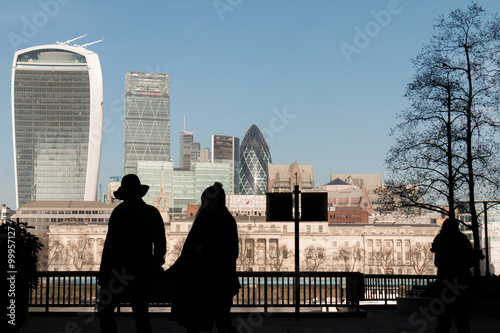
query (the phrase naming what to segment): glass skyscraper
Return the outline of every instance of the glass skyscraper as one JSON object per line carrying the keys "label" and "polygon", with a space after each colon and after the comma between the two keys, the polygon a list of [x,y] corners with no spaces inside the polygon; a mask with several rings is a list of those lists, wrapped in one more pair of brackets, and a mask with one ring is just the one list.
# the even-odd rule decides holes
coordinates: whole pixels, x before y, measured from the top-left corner
{"label": "glass skyscraper", "polygon": [[262,195],[266,193],[268,164],[272,162],[270,151],[265,139],[261,131],[256,125],[252,125],[245,135],[241,143],[240,150],[240,187],[239,185],[240,194],[247,195]]}
{"label": "glass skyscraper", "polygon": [[231,188],[226,188],[226,193],[231,194],[239,194],[239,175],[240,163],[239,138],[231,136],[217,135],[212,135],[212,159],[213,163],[217,163],[226,162],[231,164],[231,173],[232,181]]}
{"label": "glass skyscraper", "polygon": [[225,189],[231,184],[231,164],[225,163],[193,162],[191,170],[174,168],[173,162],[149,161],[138,161],[137,173],[141,180],[141,182],[150,186],[148,193],[143,198],[146,203],[153,204],[156,196],[160,189],[161,175],[163,172],[163,185],[165,193],[168,195],[170,211],[172,213],[180,213],[187,208],[188,204],[195,203],[200,203],[201,195],[205,189],[217,181],[222,183]]}
{"label": "glass skyscraper", "polygon": [[165,73],[135,72],[126,72],[125,87],[125,159],[124,170],[125,174],[136,173],[137,161],[170,161],[170,105],[169,74]]}
{"label": "glass skyscraper", "polygon": [[66,42],[53,45],[36,46],[17,51],[14,56],[12,74],[12,101],[13,135],[15,162],[16,202],[19,208],[29,201],[56,200],[75,201],[96,200],[102,140],[103,95],[101,70],[98,55],[82,46],[68,46]]}
{"label": "glass skyscraper", "polygon": [[[179,168],[189,170],[191,163],[191,157],[194,146],[194,137],[193,133],[184,130],[180,132],[179,155]],[[198,145],[198,151],[199,149],[199,143]]]}

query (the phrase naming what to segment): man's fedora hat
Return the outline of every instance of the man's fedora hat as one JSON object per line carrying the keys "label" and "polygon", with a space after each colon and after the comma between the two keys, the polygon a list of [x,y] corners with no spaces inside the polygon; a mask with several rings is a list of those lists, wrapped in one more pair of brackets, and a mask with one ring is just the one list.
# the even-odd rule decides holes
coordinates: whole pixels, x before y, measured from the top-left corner
{"label": "man's fedora hat", "polygon": [[115,198],[122,200],[127,196],[131,194],[137,195],[142,197],[149,191],[149,185],[142,185],[137,175],[133,174],[128,174],[123,177],[121,182],[121,186],[117,190],[113,192]]}

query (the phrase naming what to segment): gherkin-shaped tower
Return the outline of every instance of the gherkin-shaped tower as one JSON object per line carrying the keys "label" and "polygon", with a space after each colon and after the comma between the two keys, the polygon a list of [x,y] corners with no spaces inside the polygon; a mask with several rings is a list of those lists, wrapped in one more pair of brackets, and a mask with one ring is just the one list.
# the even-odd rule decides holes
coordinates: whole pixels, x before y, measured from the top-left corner
{"label": "gherkin-shaped tower", "polygon": [[240,150],[240,194],[253,195],[260,195],[265,194],[267,183],[267,174],[268,164],[272,162],[270,151],[265,139],[261,131],[256,125],[252,125],[245,135],[241,143]]}

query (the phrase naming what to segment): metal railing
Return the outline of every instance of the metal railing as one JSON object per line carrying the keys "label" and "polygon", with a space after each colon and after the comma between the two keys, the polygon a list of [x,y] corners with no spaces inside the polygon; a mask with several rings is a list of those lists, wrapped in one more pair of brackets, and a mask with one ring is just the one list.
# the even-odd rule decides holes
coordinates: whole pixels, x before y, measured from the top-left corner
{"label": "metal railing", "polygon": [[[407,296],[411,291],[415,291],[435,280],[435,276],[401,275],[365,275],[354,272],[304,272],[299,275],[300,288],[295,288],[295,273],[289,272],[237,272],[242,287],[233,300],[233,307],[256,307],[263,308],[265,312],[271,307],[295,307],[296,290],[300,291],[299,300],[300,307],[319,307],[328,309],[330,307],[347,307],[359,309],[359,302],[363,300],[375,300],[387,302],[402,296]],[[38,272],[39,282],[37,286],[31,290],[29,306],[43,308],[48,312],[50,308],[63,307],[96,307],[99,288],[97,279],[98,271],[75,271],[51,272]],[[157,307],[171,307],[171,298],[168,294],[170,289],[160,282],[156,284],[150,305]]]}
{"label": "metal railing", "polygon": [[392,275],[370,274],[364,274],[364,288],[365,300],[382,301],[386,304],[390,301],[394,301],[399,297],[404,297],[419,296],[423,294],[427,286],[436,280],[436,275]]}

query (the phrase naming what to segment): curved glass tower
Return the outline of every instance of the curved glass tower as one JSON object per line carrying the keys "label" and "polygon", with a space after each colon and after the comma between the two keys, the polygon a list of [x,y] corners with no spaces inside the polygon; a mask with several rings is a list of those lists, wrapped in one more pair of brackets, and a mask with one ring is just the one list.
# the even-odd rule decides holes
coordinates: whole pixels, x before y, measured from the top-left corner
{"label": "curved glass tower", "polygon": [[79,46],[69,46],[64,43],[56,45],[47,45],[28,48],[16,52],[14,56],[12,75],[12,112],[17,208],[32,200],[69,201],[96,200],[102,140],[103,93],[101,69],[97,54]]}
{"label": "curved glass tower", "polygon": [[240,194],[253,195],[262,195],[266,193],[268,163],[272,163],[270,151],[265,139],[261,131],[256,125],[252,125],[245,135],[241,143],[240,150]]}

